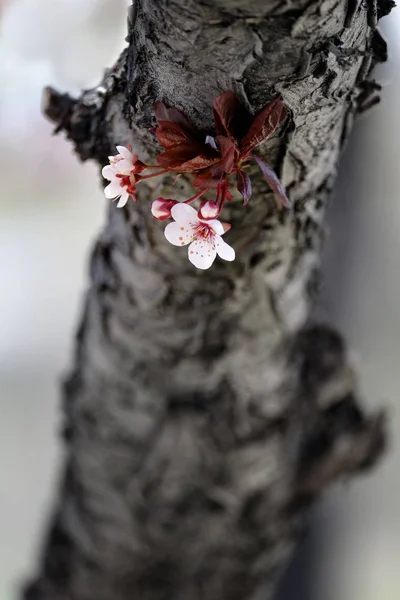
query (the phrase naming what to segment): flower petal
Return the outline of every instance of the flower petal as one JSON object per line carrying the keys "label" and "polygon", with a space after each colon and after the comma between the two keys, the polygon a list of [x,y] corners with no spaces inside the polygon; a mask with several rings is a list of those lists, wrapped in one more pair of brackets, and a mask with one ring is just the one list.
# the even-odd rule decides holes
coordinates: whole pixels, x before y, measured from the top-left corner
{"label": "flower petal", "polygon": [[157,198],[151,205],[151,211],[154,217],[159,220],[163,220],[171,218],[171,208],[178,202],[172,199]]}
{"label": "flower petal", "polygon": [[121,156],[132,164],[133,159],[133,155],[129,150],[129,149],[123,146],[116,146],[116,148],[118,152]]}
{"label": "flower petal", "polygon": [[219,257],[227,261],[233,261],[235,258],[235,250],[229,245],[217,234],[214,239],[215,248],[217,253]]}
{"label": "flower petal", "polygon": [[203,222],[207,223],[207,224],[215,233],[216,234],[223,235],[225,232],[224,228],[221,222],[215,219],[210,219],[212,220],[204,220]]}
{"label": "flower petal", "polygon": [[190,227],[185,227],[180,224],[175,222],[167,225],[164,231],[165,236],[168,241],[172,244],[178,246],[182,246],[186,245],[192,241],[193,237],[193,229]]}
{"label": "flower petal", "polygon": [[182,202],[172,207],[171,214],[174,220],[178,223],[182,225],[188,225],[190,222],[195,224],[199,222],[197,215],[197,211],[192,207]]}
{"label": "flower petal", "polygon": [[129,197],[129,195],[127,192],[123,192],[117,204],[117,207],[120,208],[124,206],[125,206],[128,201]]}
{"label": "flower petal", "polygon": [[205,200],[200,206],[198,213],[199,219],[209,220],[214,219],[219,215],[220,209],[219,205],[215,201]]}
{"label": "flower petal", "polygon": [[107,198],[112,199],[120,195],[122,192],[121,186],[119,181],[118,180],[114,180],[104,189],[104,193],[106,197]]}
{"label": "flower petal", "polygon": [[188,256],[191,263],[196,267],[203,270],[208,269],[213,263],[215,259],[216,255],[216,250],[213,244],[202,239],[197,239],[188,247]]}
{"label": "flower petal", "polygon": [[114,166],[112,165],[107,165],[103,167],[102,172],[102,176],[106,179],[110,180],[111,181],[116,175],[116,170]]}
{"label": "flower petal", "polygon": [[129,161],[123,158],[116,163],[115,162],[115,167],[116,172],[125,175],[130,175],[133,169],[133,166],[132,161]]}

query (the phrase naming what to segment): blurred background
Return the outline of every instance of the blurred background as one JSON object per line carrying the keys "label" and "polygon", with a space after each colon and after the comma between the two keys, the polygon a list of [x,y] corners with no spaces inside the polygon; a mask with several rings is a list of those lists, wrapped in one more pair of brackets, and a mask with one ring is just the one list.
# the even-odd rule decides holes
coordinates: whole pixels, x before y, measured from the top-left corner
{"label": "blurred background", "polygon": [[[52,127],[40,114],[41,89],[48,84],[72,93],[97,84],[105,66],[111,66],[124,46],[127,0],[0,0],[0,268],[2,287],[0,306],[0,600],[12,600],[33,568],[51,501],[61,450],[58,438],[59,408],[59,380],[70,362],[74,332],[81,308],[89,250],[104,218],[105,203],[94,164],[79,164],[62,137],[52,137]],[[358,363],[362,390],[370,409],[386,405],[390,414],[391,447],[379,469],[330,492],[311,517],[309,530],[282,588],[284,600],[398,600],[400,596],[400,494],[399,467],[400,414],[396,405],[400,387],[400,315],[398,309],[400,294],[400,208],[398,189],[398,133],[400,129],[400,11],[394,11],[381,25],[389,44],[389,62],[375,71],[375,76],[383,85],[382,103],[358,121],[342,160],[335,195],[327,216],[328,235],[324,252],[324,286],[318,312],[345,332]]]}

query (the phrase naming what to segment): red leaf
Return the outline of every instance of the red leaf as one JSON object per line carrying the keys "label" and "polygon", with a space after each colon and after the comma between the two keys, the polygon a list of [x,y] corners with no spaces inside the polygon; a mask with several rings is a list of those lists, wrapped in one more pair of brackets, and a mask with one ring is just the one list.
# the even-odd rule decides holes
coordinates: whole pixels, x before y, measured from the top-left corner
{"label": "red leaf", "polygon": [[177,171],[188,172],[193,172],[204,169],[217,162],[221,159],[208,157],[204,155],[200,155],[185,163],[179,168],[173,169]]}
{"label": "red leaf", "polygon": [[216,140],[217,140],[221,155],[222,155],[221,166],[226,173],[230,173],[233,167],[235,160],[235,156],[236,146],[235,142],[231,139],[224,136],[217,136]]}
{"label": "red leaf", "polygon": [[158,122],[163,121],[167,121],[173,123],[190,132],[194,132],[194,129],[185,116],[179,109],[175,108],[168,108],[160,101],[156,101],[154,110],[156,118]]}
{"label": "red leaf", "polygon": [[155,131],[155,134],[159,142],[164,148],[168,150],[180,145],[189,143],[193,141],[193,137],[185,130],[179,125],[176,124],[176,123],[160,120],[158,126]]}
{"label": "red leaf", "polygon": [[277,175],[274,171],[268,164],[258,157],[254,155],[254,157],[262,172],[265,179],[271,188],[274,193],[278,196],[282,203],[285,208],[290,208],[290,202],[282,185]]}
{"label": "red leaf", "polygon": [[270,137],[276,129],[286,118],[286,110],[281,97],[278,97],[273,100],[264,107],[254,118],[247,133],[241,141],[242,153],[246,154],[252,150],[262,142]]}
{"label": "red leaf", "polygon": [[223,176],[223,171],[218,164],[205,171],[203,171],[196,176],[193,183],[194,187],[201,189],[216,189],[218,186]]}
{"label": "red leaf", "polygon": [[162,166],[172,171],[181,172],[192,172],[206,168],[214,164],[220,160],[221,158],[205,154],[201,145],[189,144],[185,144],[174,148],[160,154],[157,158],[158,163]]}
{"label": "red leaf", "polygon": [[243,205],[246,206],[251,197],[252,193],[252,187],[250,178],[247,174],[240,170],[237,175],[237,188],[243,197],[244,201]]}
{"label": "red leaf", "polygon": [[162,166],[168,168],[172,167],[177,166],[199,155],[201,150],[197,145],[189,144],[182,144],[162,153],[157,156],[157,162]]}
{"label": "red leaf", "polygon": [[251,117],[234,92],[230,91],[217,96],[214,101],[214,117],[217,134],[230,137],[239,140],[247,130],[251,121]]}

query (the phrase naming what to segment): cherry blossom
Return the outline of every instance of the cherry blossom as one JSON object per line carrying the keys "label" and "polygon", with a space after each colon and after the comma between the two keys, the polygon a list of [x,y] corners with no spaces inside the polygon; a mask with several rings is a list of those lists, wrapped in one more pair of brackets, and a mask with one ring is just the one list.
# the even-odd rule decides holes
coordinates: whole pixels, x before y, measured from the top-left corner
{"label": "cherry blossom", "polygon": [[178,201],[171,199],[158,198],[151,204],[151,211],[154,217],[159,220],[171,219],[171,209],[174,205],[178,203]]}
{"label": "cherry blossom", "polygon": [[[174,184],[182,174],[192,175],[192,183],[196,193],[183,202],[168,198],[159,197],[151,203],[151,213],[158,220],[175,219],[165,229],[165,236],[170,243],[179,246],[189,245],[188,252],[189,259],[198,269],[209,269],[217,255],[229,262],[235,260],[235,251],[220,237],[230,229],[230,224],[218,220],[226,202],[234,201],[231,190],[234,185],[243,198],[243,206],[248,203],[252,194],[252,184],[248,172],[249,161],[255,161],[272,191],[284,207],[289,208],[290,203],[285,190],[271,166],[256,151],[261,143],[271,138],[288,116],[281,96],[274,98],[255,115],[251,114],[232,90],[216,96],[213,104],[215,128],[212,135],[199,132],[180,110],[174,107],[167,108],[160,100],[155,105],[156,128],[152,130],[163,150],[157,157],[157,164],[146,164],[133,154],[131,146],[117,146],[118,154],[109,157],[110,164],[103,168],[102,174],[109,182],[104,191],[106,197],[118,201],[117,207],[125,206],[129,198],[136,200],[136,187],[141,181],[169,173]],[[195,209],[191,205],[199,201],[199,208]],[[213,193],[213,199],[208,198]]]}
{"label": "cherry blossom", "polygon": [[109,157],[110,165],[114,167],[121,173],[125,175],[129,175],[133,169],[135,164],[138,160],[138,156],[132,153],[132,147],[117,146],[118,155],[112,156]]}
{"label": "cherry blossom", "polygon": [[220,207],[215,201],[207,200],[202,203],[198,212],[199,218],[205,220],[214,219],[219,216],[220,211]]}
{"label": "cherry blossom", "polygon": [[171,208],[171,215],[175,222],[168,224],[164,232],[167,240],[172,244],[178,246],[184,246],[189,244],[188,251],[188,256],[191,263],[196,267],[204,270],[209,268],[213,263],[217,255],[224,260],[231,261],[235,259],[235,250],[225,242],[221,237],[225,232],[226,228],[223,223],[217,220],[204,220],[199,218],[196,210],[187,204],[183,203],[179,203]]}
{"label": "cherry blossom", "polygon": [[133,155],[129,149],[123,146],[117,146],[118,155],[109,157],[110,164],[106,166],[102,169],[102,174],[104,178],[110,181],[109,185],[103,190],[106,197],[114,201],[119,199],[117,207],[124,207],[130,196],[134,200],[136,200],[135,194],[136,190],[135,184],[136,180],[135,174],[139,171],[135,165],[138,161],[137,155]]}
{"label": "cherry blossom", "polygon": [[[110,164],[106,166],[102,169],[102,174],[104,178],[110,181],[110,184],[103,190],[106,197],[114,201],[120,199],[116,207],[121,207],[125,206],[130,196],[136,202],[136,186],[140,181],[161,175],[168,171],[164,169],[160,170],[159,165],[147,165],[138,159],[138,156],[132,153],[132,147],[116,146],[118,154],[109,157]],[[152,171],[149,174],[141,175],[144,170]]]}

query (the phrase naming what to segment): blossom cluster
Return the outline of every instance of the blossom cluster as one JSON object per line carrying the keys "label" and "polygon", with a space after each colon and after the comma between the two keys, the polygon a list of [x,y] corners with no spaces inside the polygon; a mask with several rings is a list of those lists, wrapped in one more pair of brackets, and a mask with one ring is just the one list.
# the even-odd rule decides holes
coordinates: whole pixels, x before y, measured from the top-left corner
{"label": "blossom cluster", "polygon": [[[235,259],[235,251],[220,237],[231,228],[229,224],[217,220],[226,201],[232,201],[230,189],[234,177],[237,189],[242,196],[244,206],[248,203],[252,194],[251,180],[246,170],[250,161],[254,160],[260,168],[264,178],[284,207],[289,207],[289,200],[275,172],[267,162],[253,152],[256,147],[271,136],[286,117],[286,110],[280,97],[274,99],[253,117],[242,104],[234,92],[226,92],[214,99],[215,136],[209,135],[205,137],[194,128],[181,111],[175,108],[168,108],[161,102],[156,102],[155,111],[157,122],[155,134],[164,151],[157,156],[157,165],[146,165],[134,154],[131,147],[117,146],[118,155],[109,157],[110,164],[103,168],[102,174],[110,182],[104,191],[106,197],[118,201],[117,207],[125,206],[129,198],[136,200],[136,187],[141,181],[167,173],[182,174],[193,174],[193,187],[198,191],[190,198],[183,202],[159,197],[152,203],[151,212],[157,220],[174,219],[165,229],[165,236],[170,243],[179,246],[188,246],[188,258],[197,268],[208,269],[218,255],[229,262]],[[201,198],[210,190],[215,192],[215,200],[202,199],[198,211],[189,205]]]}

